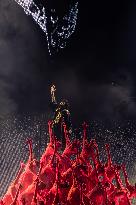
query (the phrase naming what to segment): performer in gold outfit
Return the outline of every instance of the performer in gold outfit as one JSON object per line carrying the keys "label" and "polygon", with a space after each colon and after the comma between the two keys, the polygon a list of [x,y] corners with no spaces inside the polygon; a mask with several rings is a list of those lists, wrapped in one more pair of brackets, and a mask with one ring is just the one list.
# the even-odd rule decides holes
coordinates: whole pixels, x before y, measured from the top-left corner
{"label": "performer in gold outfit", "polygon": [[68,101],[64,99],[59,103],[57,102],[55,94],[56,90],[56,89],[55,85],[52,85],[51,88],[51,100],[52,108],[54,113],[52,126],[54,134],[59,141],[61,138],[62,143],[64,143],[64,135],[63,126],[65,123],[68,134],[71,134],[72,132],[71,116],[70,113],[69,109],[69,105]]}

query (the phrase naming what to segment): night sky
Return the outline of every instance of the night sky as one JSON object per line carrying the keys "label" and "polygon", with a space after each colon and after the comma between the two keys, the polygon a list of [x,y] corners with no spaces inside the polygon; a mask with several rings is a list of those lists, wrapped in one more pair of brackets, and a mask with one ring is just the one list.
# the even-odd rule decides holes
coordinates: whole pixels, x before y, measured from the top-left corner
{"label": "night sky", "polygon": [[[132,0],[126,1],[121,0],[107,1],[79,1],[79,11],[77,24],[75,33],[71,37],[68,42],[67,47],[57,54],[53,56],[49,55],[46,38],[43,32],[30,16],[26,15],[21,7],[13,0],[0,0],[0,120],[7,116],[24,114],[27,116],[30,114],[35,115],[43,113],[50,117],[50,85],[55,84],[57,88],[56,96],[58,101],[64,98],[69,100],[72,117],[73,126],[79,126],[81,122],[86,121],[91,125],[90,130],[92,138],[97,134],[96,138],[100,145],[104,146],[105,143],[110,142],[112,149],[112,153],[115,161],[126,162],[131,181],[135,181],[136,161],[136,142],[135,138],[136,134],[136,125],[135,121],[136,117],[136,56],[136,1]],[[5,122],[2,133],[0,150],[5,149],[3,145],[8,139],[5,133],[9,133],[9,141],[18,136],[19,129],[15,127],[8,132],[8,121]],[[61,6],[56,5],[59,13],[62,14]],[[114,121],[114,123],[113,128],[109,124]],[[25,134],[20,132],[23,140]],[[97,123],[99,120],[103,124]],[[61,0],[57,0],[61,4]],[[2,126],[0,127],[1,132]]]}

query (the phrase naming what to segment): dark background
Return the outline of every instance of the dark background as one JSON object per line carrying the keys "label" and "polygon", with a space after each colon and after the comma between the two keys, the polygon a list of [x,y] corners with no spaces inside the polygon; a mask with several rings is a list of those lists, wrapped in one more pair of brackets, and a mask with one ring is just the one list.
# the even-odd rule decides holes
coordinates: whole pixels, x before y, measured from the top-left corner
{"label": "dark background", "polygon": [[136,91],[135,86],[136,80],[135,73],[136,59],[135,61],[136,51],[136,5],[135,1],[83,1],[79,2],[79,12],[77,26],[75,32],[69,41],[66,48],[55,56],[50,57],[48,53],[46,37],[43,32],[30,16],[26,16],[22,8],[17,5],[13,0],[1,0],[0,3],[0,88],[0,116],[14,112],[20,113],[23,112],[46,112],[49,110],[50,90],[50,86],[52,83],[56,84],[58,101],[62,98],[66,98],[70,101],[73,118],[73,121],[79,123],[83,120],[99,119],[106,120],[135,119],[136,115]]}

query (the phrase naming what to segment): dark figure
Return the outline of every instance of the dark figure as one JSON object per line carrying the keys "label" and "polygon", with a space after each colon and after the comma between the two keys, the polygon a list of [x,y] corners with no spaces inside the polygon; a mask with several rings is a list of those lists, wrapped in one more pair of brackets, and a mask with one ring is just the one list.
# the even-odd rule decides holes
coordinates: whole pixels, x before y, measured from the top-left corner
{"label": "dark figure", "polygon": [[55,93],[56,89],[54,85],[51,88],[51,95],[52,105],[52,109],[54,113],[52,126],[54,135],[55,135],[58,140],[60,140],[60,138],[63,145],[65,144],[64,131],[63,125],[65,124],[66,125],[67,133],[70,134],[71,134],[72,130],[71,117],[69,110],[69,105],[67,100],[63,100],[59,103],[58,104],[56,100]]}

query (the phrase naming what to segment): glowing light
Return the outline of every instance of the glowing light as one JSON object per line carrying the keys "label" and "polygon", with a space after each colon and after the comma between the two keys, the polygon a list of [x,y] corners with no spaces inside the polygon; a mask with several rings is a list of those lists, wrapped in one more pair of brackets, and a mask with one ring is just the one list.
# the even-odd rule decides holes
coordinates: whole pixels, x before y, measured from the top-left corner
{"label": "glowing light", "polygon": [[57,52],[61,49],[65,48],[67,43],[67,41],[71,36],[74,33],[76,25],[78,12],[78,3],[77,1],[71,4],[70,5],[68,10],[64,16],[65,17],[59,17],[55,9],[56,8],[49,8],[47,13],[46,7],[45,7],[40,4],[40,6],[37,5],[34,1],[35,0],[15,0],[19,5],[23,7],[24,10],[27,15],[31,15],[35,21],[40,27],[44,32],[46,35],[46,36],[48,47],[49,54],[51,55],[56,52]]}

